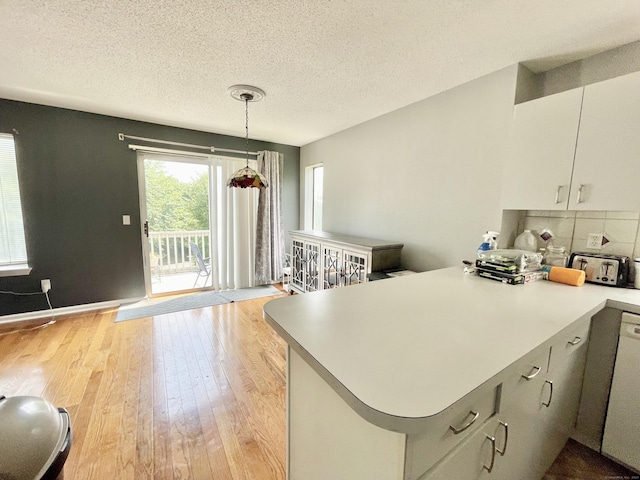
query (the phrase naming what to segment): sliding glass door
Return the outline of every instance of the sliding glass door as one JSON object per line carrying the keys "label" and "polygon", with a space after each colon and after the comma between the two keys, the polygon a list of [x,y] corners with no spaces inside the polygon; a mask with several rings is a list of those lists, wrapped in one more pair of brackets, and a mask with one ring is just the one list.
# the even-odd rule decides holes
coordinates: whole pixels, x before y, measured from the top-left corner
{"label": "sliding glass door", "polygon": [[228,177],[246,161],[229,158],[205,156],[177,156],[164,153],[138,151],[138,161],[145,275],[147,294],[151,296],[196,289],[229,289],[253,286],[253,274],[257,196],[254,189],[230,189],[225,186]]}

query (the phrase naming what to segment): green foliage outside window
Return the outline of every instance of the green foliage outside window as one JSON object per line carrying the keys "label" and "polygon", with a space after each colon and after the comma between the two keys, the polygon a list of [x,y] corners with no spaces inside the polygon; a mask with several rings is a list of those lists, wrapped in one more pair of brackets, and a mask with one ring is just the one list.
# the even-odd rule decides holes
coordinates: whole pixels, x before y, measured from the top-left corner
{"label": "green foliage outside window", "polygon": [[208,197],[208,176],[206,171],[192,178],[188,181],[182,181],[170,175],[164,167],[163,162],[145,161],[145,167],[146,177],[147,213],[150,230],[159,232],[181,230],[207,230],[209,226]]}

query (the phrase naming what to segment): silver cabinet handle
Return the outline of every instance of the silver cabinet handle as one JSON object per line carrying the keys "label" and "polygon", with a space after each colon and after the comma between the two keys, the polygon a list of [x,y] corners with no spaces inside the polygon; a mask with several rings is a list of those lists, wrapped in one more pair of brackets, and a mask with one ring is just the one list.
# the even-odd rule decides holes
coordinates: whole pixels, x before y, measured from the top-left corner
{"label": "silver cabinet handle", "polygon": [[530,380],[537,376],[540,373],[541,369],[540,367],[534,366],[533,366],[532,370],[529,375],[520,375],[527,380]]}
{"label": "silver cabinet handle", "polygon": [[545,380],[545,383],[550,385],[550,392],[548,402],[542,402],[542,403],[545,407],[549,407],[551,403],[553,394],[553,382],[549,380]]}
{"label": "silver cabinet handle", "polygon": [[582,339],[581,338],[581,337],[576,336],[572,341],[568,341],[567,343],[574,346],[580,343]]}
{"label": "silver cabinet handle", "polygon": [[492,454],[491,458],[490,465],[488,466],[484,464],[481,466],[485,469],[486,469],[490,474],[494,466],[496,450],[496,445],[495,438],[485,434],[487,439],[492,443]]}
{"label": "silver cabinet handle", "polygon": [[581,202],[582,191],[584,186],[583,184],[580,184],[578,190],[577,196],[576,203],[580,204]]}
{"label": "silver cabinet handle", "polygon": [[496,448],[496,451],[502,456],[504,456],[506,452],[507,448],[508,440],[508,424],[505,422],[500,421],[499,423],[504,429],[505,434],[504,445],[502,449],[502,450]]}
{"label": "silver cabinet handle", "polygon": [[471,411],[468,413],[473,416],[469,422],[458,428],[455,427],[451,425],[449,428],[453,431],[456,435],[464,431],[470,427],[477,419],[479,416],[479,412],[475,412]]}
{"label": "silver cabinet handle", "polygon": [[555,204],[559,204],[560,202],[560,193],[562,186],[563,185],[558,185],[557,188],[555,196],[555,200],[554,202]]}

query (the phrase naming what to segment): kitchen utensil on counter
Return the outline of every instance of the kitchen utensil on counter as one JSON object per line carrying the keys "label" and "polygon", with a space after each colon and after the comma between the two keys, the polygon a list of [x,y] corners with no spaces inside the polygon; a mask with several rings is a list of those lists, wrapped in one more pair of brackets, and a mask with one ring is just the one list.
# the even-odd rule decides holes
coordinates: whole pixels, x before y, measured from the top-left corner
{"label": "kitchen utensil on counter", "polygon": [[574,252],[570,257],[568,265],[571,268],[581,270],[585,272],[587,282],[604,285],[621,287],[626,285],[629,279],[630,261],[629,257],[623,256],[603,254],[599,254],[588,252]]}

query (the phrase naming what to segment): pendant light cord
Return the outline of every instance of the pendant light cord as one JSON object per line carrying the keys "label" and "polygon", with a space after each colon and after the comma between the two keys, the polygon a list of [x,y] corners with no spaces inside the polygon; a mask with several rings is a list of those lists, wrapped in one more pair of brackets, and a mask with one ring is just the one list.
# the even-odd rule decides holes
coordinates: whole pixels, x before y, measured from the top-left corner
{"label": "pendant light cord", "polygon": [[245,102],[245,120],[246,118],[245,126],[245,130],[246,150],[246,166],[248,169],[249,165],[249,147],[248,126],[248,109],[249,95],[243,95]]}
{"label": "pendant light cord", "polygon": [[251,101],[258,101],[265,97],[264,91],[257,88],[246,85],[235,85],[229,88],[229,92],[234,99],[239,100],[244,100],[245,104],[245,133],[246,155],[246,166],[233,174],[228,181],[227,186],[241,188],[258,188],[262,189],[268,187],[268,183],[262,174],[253,169],[249,165],[249,122],[248,103]]}

